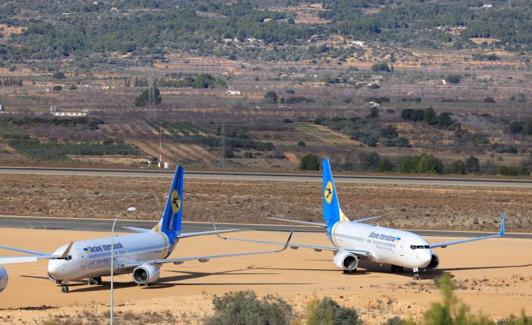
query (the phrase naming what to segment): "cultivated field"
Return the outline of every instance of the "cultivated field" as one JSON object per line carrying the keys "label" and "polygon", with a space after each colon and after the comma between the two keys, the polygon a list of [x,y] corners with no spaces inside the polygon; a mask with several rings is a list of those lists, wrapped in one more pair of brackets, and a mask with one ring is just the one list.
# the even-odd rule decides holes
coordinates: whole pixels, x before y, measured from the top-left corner
{"label": "cultivated field", "polygon": [[[532,232],[532,190],[520,188],[496,188],[482,187],[390,185],[352,184],[338,183],[337,187],[343,211],[352,219],[370,215],[383,215],[378,224],[405,228],[473,230],[494,231],[498,228],[499,217],[502,207],[506,209],[508,231]],[[124,211],[128,207],[136,205],[138,212],[124,217],[149,220],[158,220],[166,198],[169,178],[144,178],[28,175],[0,175],[0,195],[2,199],[0,214],[60,217],[111,218]],[[266,217],[279,216],[303,220],[321,221],[321,184],[300,182],[232,181],[185,179],[185,221],[207,221],[211,218],[218,222],[271,223]]]}
{"label": "cultivated field", "polygon": [[[495,319],[532,311],[532,250],[523,248],[530,246],[530,240],[510,239],[495,239],[437,251],[441,261],[440,270],[424,275],[421,281],[412,281],[411,274],[387,274],[387,267],[362,266],[357,273],[347,275],[336,269],[329,253],[318,253],[308,250],[289,250],[279,254],[215,260],[205,264],[190,262],[179,266],[169,265],[163,266],[159,283],[149,287],[139,287],[131,283],[129,275],[117,276],[115,294],[117,314],[126,322],[141,319],[158,323],[174,320],[180,323],[196,324],[212,312],[211,297],[232,291],[253,290],[259,295],[278,294],[294,306],[296,313],[302,315],[307,302],[314,297],[331,296],[343,305],[356,308],[361,318],[369,324],[382,324],[386,319],[395,315],[417,319],[430,304],[441,299],[434,280],[444,272],[455,278],[456,294],[476,311],[480,311]],[[88,286],[84,283],[74,284],[69,294],[64,294],[46,275],[46,262],[30,264],[6,265],[10,276],[8,288],[0,295],[0,323],[13,324],[41,322],[48,320],[79,322],[89,322],[97,317],[96,322],[105,322],[109,298],[108,279],[104,279],[104,286]],[[0,236],[2,243],[43,251],[50,251],[68,241],[106,235],[102,233],[8,229],[0,229]],[[181,240],[172,256],[182,256],[257,250],[266,247],[250,244],[244,248],[240,242],[222,241],[215,237],[205,237]],[[325,234],[294,234],[293,242],[328,244]],[[265,239],[286,240],[286,234],[245,232],[237,235]],[[446,238],[429,238],[430,241],[442,241]]]}

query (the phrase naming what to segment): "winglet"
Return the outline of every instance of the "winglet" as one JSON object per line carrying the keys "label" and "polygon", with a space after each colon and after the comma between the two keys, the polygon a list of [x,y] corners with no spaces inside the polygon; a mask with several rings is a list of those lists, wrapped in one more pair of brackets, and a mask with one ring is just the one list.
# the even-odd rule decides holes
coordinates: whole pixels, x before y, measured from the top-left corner
{"label": "winglet", "polygon": [[505,234],[505,211],[503,208],[501,215],[500,227],[499,232],[499,234],[502,238]]}
{"label": "winglet", "polygon": [[56,258],[60,259],[67,259],[69,255],[74,242],[70,242],[70,244],[69,244],[61,255]]}

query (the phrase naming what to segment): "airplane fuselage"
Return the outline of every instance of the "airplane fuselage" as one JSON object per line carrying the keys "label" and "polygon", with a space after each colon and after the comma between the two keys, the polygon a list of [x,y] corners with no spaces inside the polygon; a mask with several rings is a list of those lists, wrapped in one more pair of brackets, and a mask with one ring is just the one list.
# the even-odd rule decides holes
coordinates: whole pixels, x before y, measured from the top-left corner
{"label": "airplane fuselage", "polygon": [[[106,237],[73,242],[69,255],[66,259],[55,259],[49,260],[48,267],[48,274],[50,278],[59,281],[71,281],[110,275],[111,257],[112,237]],[[120,268],[119,265],[124,262],[147,261],[157,259],[164,259],[171,253],[177,241],[172,244],[163,232],[149,231],[143,233],[115,236],[114,241],[114,274],[121,274],[131,272],[132,268]],[[68,245],[63,245],[56,250],[53,254],[60,254],[64,252]]]}
{"label": "airplane fuselage", "polygon": [[[432,250],[428,248],[428,243],[419,235],[406,231],[390,228],[382,227],[356,222],[337,222],[333,227],[330,234],[330,238],[336,247],[348,250],[361,250],[369,252],[373,261],[378,263],[395,265],[407,268],[418,269],[422,269],[427,267],[431,261],[432,257]],[[414,249],[411,247],[426,247],[421,249]]]}

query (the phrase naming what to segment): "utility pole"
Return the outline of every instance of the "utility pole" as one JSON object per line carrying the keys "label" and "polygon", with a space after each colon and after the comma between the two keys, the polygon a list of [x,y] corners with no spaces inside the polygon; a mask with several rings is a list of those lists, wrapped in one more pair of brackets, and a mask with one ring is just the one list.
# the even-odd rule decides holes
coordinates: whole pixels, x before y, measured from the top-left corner
{"label": "utility pole", "polygon": [[225,119],[222,119],[222,123],[220,132],[221,134],[221,143],[220,148],[221,146],[220,159],[220,166],[223,170],[224,166],[225,150]]}

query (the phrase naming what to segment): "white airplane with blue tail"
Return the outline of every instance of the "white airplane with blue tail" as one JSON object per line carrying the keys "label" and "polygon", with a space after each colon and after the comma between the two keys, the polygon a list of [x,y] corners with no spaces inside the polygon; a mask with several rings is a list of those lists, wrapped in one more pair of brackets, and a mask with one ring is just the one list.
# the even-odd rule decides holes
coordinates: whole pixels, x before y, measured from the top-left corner
{"label": "white airplane with blue tail", "polygon": [[[168,258],[180,239],[198,236],[216,234],[239,231],[239,229],[231,229],[207,231],[185,233],[181,231],[182,222],[184,168],[177,167],[162,217],[153,229],[145,229],[130,227],[124,227],[138,233],[111,237],[99,238],[80,241],[73,241],[58,248],[52,253],[39,252],[6,246],[0,246],[0,248],[30,255],[18,256],[0,257],[0,292],[6,288],[8,280],[8,274],[1,264],[24,263],[48,260],[48,277],[57,282],[65,293],[69,291],[68,285],[70,281],[87,281],[91,285],[102,285],[102,276],[111,275],[111,251],[114,251],[114,274],[121,274],[132,273],[133,281],[140,285],[148,285],[158,281],[160,274],[160,267],[166,263],[181,264],[187,261],[196,260],[200,262],[206,262],[211,259],[273,253],[279,252],[286,249],[291,237],[291,233],[284,248],[277,250],[244,252],[229,254]],[[111,248],[114,241],[114,249]]]}
{"label": "white airplane with blue tail", "polygon": [[[380,217],[369,217],[350,221],[341,209],[334,182],[329,160],[325,158],[322,163],[323,179],[322,199],[324,223],[312,222],[279,218],[269,218],[271,219],[321,227],[325,228],[328,236],[333,246],[290,243],[289,246],[294,249],[301,248],[308,248],[317,251],[332,251],[334,254],[333,263],[345,272],[355,272],[361,259],[380,264],[391,265],[391,271],[395,273],[403,272],[405,268],[412,269],[415,279],[419,279],[419,272],[437,268],[439,264],[439,258],[432,250],[436,248],[443,248],[454,245],[504,236],[505,228],[504,224],[505,218],[504,209],[502,213],[499,232],[494,234],[452,241],[435,243],[429,243],[422,237],[412,232],[367,224],[366,222]],[[268,241],[225,237],[218,235],[222,239],[281,245],[284,243]]]}

